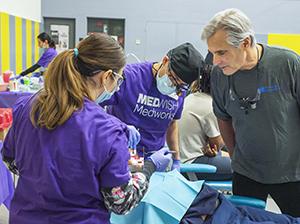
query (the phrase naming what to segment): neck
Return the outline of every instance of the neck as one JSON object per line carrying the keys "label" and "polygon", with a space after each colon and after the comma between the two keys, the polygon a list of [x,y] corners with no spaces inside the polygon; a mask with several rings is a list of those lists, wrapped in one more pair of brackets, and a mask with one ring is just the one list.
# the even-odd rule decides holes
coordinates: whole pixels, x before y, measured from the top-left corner
{"label": "neck", "polygon": [[248,53],[248,55],[246,59],[246,63],[241,70],[249,70],[256,66],[258,63],[261,56],[261,46],[257,44],[256,46],[249,48]]}

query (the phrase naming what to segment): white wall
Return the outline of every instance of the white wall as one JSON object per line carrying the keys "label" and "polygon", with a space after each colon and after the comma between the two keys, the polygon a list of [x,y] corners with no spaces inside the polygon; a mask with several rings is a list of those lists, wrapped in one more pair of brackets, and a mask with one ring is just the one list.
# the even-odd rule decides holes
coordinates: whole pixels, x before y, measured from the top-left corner
{"label": "white wall", "polygon": [[[206,43],[200,39],[202,29],[216,13],[227,8],[237,8],[243,11],[250,19],[259,42],[266,43],[268,33],[287,34],[300,34],[300,0],[253,0],[251,1],[243,0],[144,0],[47,0],[42,0],[42,16],[53,18],[70,18],[76,20],[75,39],[77,44],[80,37],[85,37],[87,34],[87,17],[125,19],[125,53],[133,53],[141,60],[152,60],[153,57],[160,61],[167,52],[167,50],[185,40],[193,43],[196,48],[205,56],[207,52]],[[154,48],[149,42],[150,36],[152,41],[163,46]],[[153,25],[159,24],[154,31],[150,30],[149,25]],[[131,56],[128,61],[130,64],[137,61]],[[156,53],[149,52],[148,49],[153,49]],[[140,44],[136,45],[136,40],[140,40]],[[149,32],[153,31],[153,37]]]}
{"label": "white wall", "polygon": [[20,17],[26,19],[41,23],[41,0],[0,0],[0,11],[11,15]]}

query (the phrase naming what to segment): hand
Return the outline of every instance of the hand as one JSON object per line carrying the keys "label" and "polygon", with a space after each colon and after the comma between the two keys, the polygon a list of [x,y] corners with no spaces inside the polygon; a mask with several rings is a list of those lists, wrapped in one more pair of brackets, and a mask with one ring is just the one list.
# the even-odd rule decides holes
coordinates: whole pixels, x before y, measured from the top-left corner
{"label": "hand", "polygon": [[140,139],[140,134],[135,127],[131,125],[127,125],[127,126],[129,130],[129,136],[128,143],[128,147],[132,149],[136,149],[136,145],[139,143]]}
{"label": "hand", "polygon": [[180,172],[180,159],[178,159],[172,158],[173,162],[171,169],[172,170],[177,169],[178,172]]}
{"label": "hand", "polygon": [[210,147],[209,144],[207,144],[205,150],[202,149],[203,152],[205,156],[210,157],[215,157],[218,153],[217,147],[215,144],[213,148]]}
{"label": "hand", "polygon": [[161,149],[153,154],[149,157],[146,159],[152,161],[155,165],[156,166],[156,170],[157,172],[161,172],[165,170],[168,166],[171,160],[172,155],[169,152],[168,154],[169,148],[165,147]]}
{"label": "hand", "polygon": [[15,76],[9,79],[11,80],[18,79],[22,76],[20,75],[16,75],[18,76]]}
{"label": "hand", "polygon": [[41,76],[41,72],[33,72],[31,76],[32,77],[40,77]]}

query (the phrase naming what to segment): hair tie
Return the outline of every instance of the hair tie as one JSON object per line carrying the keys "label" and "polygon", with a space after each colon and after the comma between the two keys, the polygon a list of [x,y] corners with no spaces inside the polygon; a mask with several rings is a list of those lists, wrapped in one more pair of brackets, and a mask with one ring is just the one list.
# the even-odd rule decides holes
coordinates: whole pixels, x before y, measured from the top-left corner
{"label": "hair tie", "polygon": [[75,54],[74,58],[78,58],[77,57],[79,53],[77,48],[72,49],[74,50]]}

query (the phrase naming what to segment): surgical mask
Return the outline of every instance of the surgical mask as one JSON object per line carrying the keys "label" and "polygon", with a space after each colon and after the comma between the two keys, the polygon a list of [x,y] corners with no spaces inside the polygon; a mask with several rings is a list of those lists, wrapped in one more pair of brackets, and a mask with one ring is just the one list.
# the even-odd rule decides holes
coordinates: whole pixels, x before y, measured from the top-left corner
{"label": "surgical mask", "polygon": [[104,91],[96,100],[95,98],[95,103],[97,103],[98,104],[103,102],[111,98],[111,96],[115,93],[118,88],[117,84],[114,89],[113,89],[111,93],[108,92],[104,84],[103,85],[105,90]]}
{"label": "surgical mask", "polygon": [[176,87],[169,78],[167,74],[166,74],[161,77],[160,78],[158,74],[157,77],[157,87],[160,93],[164,94],[165,95],[169,95],[175,92],[176,91]]}
{"label": "surgical mask", "polygon": [[46,46],[43,46],[42,49],[45,53],[46,50]]}

